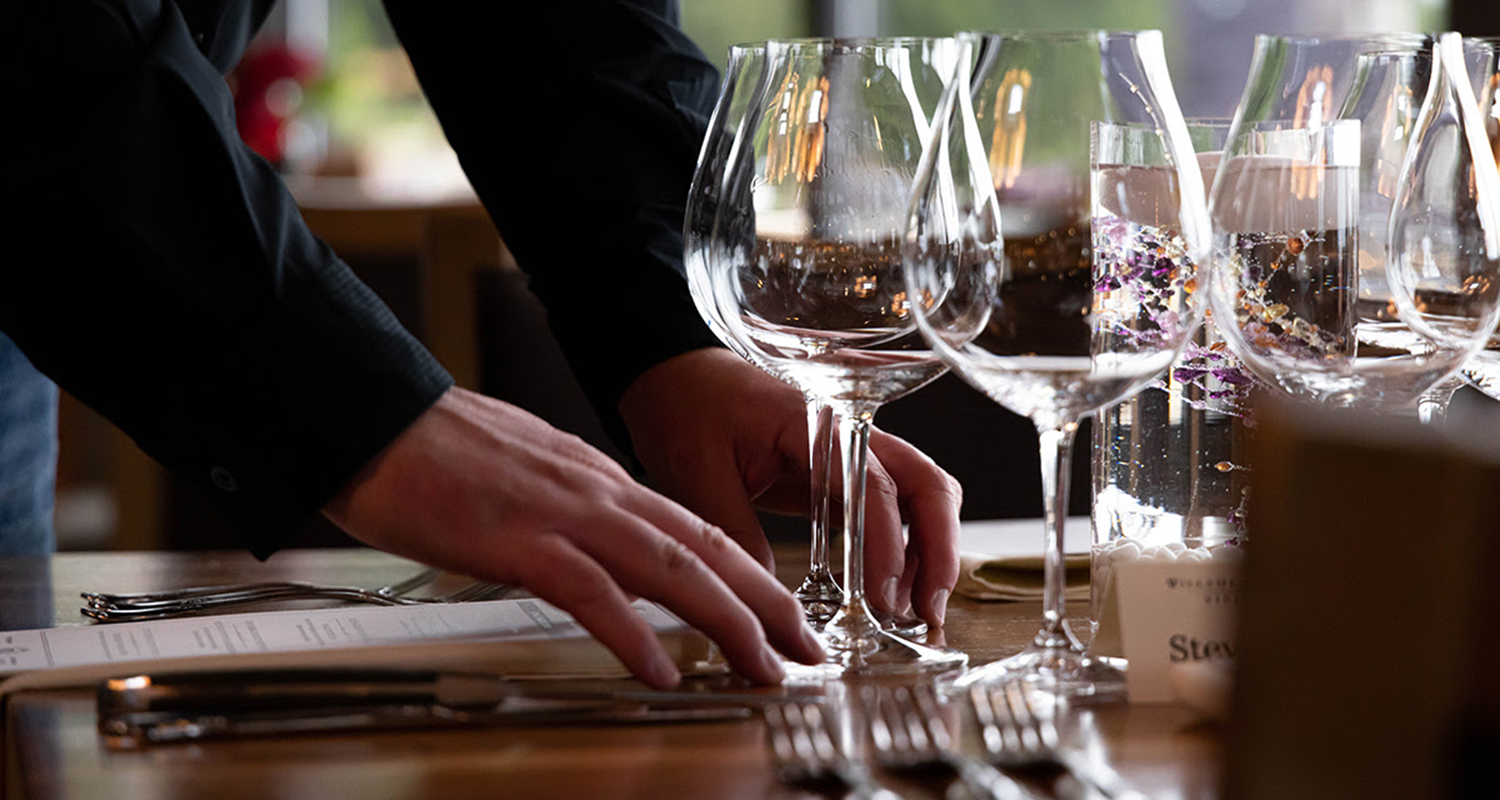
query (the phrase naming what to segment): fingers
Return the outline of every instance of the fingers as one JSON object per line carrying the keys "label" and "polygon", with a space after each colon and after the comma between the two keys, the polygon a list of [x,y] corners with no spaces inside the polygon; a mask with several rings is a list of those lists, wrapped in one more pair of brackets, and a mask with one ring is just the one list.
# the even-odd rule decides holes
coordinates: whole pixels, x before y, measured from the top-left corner
{"label": "fingers", "polygon": [[[826,655],[805,622],[800,604],[776,578],[724,532],[658,495],[642,493],[626,501],[624,508],[641,516],[641,525],[623,536],[591,539],[586,547],[620,580],[622,587],[664,604],[719,643],[727,658],[748,677],[769,680],[780,679],[780,668],[766,641],[795,661],[818,664]],[[656,531],[667,531],[671,538],[662,539]],[[768,659],[774,670],[763,669]]]}
{"label": "fingers", "polygon": [[[871,436],[872,452],[896,488],[897,502],[905,511],[910,527],[909,559],[917,562],[911,576],[910,602],[916,614],[934,624],[942,624],[948,599],[957,580],[959,571],[958,548],[959,514],[962,502],[962,486],[924,454],[903,440],[877,430]],[[886,567],[894,572],[881,574],[884,581],[901,574],[893,559]]]}
{"label": "fingers", "polygon": [[631,601],[600,565],[559,536],[545,536],[528,540],[528,553],[517,560],[546,565],[545,569],[523,570],[522,580],[535,595],[568,613],[620,659],[630,672],[655,688],[671,688],[680,682],[680,673],[656,634],[630,605]]}
{"label": "fingers", "polygon": [[704,519],[715,520],[729,537],[756,561],[768,575],[774,568],[772,550],[755,512],[754,505],[732,459],[722,458],[700,458],[691,476],[677,479],[674,483],[672,494],[678,501]]}
{"label": "fingers", "polygon": [[518,408],[453,389],[358,473],[325,507],[325,513],[352,535],[373,546],[478,578],[521,584],[569,613],[644,680],[656,686],[673,686],[679,677],[661,642],[630,605],[630,594],[657,601],[716,641],[734,668],[755,682],[778,682],[784,673],[771,645],[795,659],[813,664],[824,657],[793,596],[759,563],[718,529],[634,480],[616,464]]}
{"label": "fingers", "polygon": [[900,516],[897,485],[878,458],[871,458],[868,462],[865,493],[865,529],[864,547],[865,587],[867,598],[875,608],[894,614],[903,613],[907,605],[902,598],[901,577],[904,571],[906,544]]}

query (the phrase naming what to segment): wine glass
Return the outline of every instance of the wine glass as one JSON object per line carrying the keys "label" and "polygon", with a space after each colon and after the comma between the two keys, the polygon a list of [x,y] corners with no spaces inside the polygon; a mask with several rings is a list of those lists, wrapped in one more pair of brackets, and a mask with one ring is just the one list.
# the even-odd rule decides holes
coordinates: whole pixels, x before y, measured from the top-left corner
{"label": "wine glass", "polygon": [[1359,54],[1373,52],[1420,51],[1429,49],[1433,39],[1425,34],[1398,32],[1377,34],[1289,35],[1260,35],[1256,37],[1250,72],[1226,139],[1232,143],[1259,122],[1282,120],[1294,125],[1312,127],[1333,119],[1345,106],[1356,77]]}
{"label": "wine glass", "polygon": [[[1358,239],[1359,279],[1356,305],[1361,339],[1374,347],[1393,342],[1399,348],[1404,340],[1422,347],[1426,342],[1400,319],[1387,282],[1387,260],[1388,226],[1396,190],[1410,142],[1415,138],[1418,116],[1432,80],[1432,53],[1428,50],[1362,52],[1357,57],[1354,84],[1339,118],[1360,120],[1362,151],[1359,185],[1360,234]],[[1456,372],[1438,382],[1418,396],[1417,411],[1423,422],[1431,422],[1444,416],[1450,398],[1464,380]],[[1494,48],[1488,43],[1465,39],[1464,48],[1470,74],[1482,80],[1493,70]]]}
{"label": "wine glass", "polygon": [[[1500,43],[1497,37],[1463,37],[1465,61],[1475,92],[1478,114],[1484,126],[1491,156],[1500,165]],[[1466,359],[1457,373],[1449,376],[1423,394],[1419,401],[1419,409],[1424,422],[1445,417],[1448,403],[1458,388],[1467,383],[1492,398],[1500,399],[1500,330],[1495,330],[1485,345]],[[1451,116],[1456,109],[1456,105],[1447,112]]]}
{"label": "wine glass", "polygon": [[[1389,225],[1388,261],[1391,268],[1391,293],[1398,315],[1416,332],[1431,340],[1436,351],[1456,350],[1455,368],[1481,373],[1489,363],[1500,313],[1500,171],[1482,107],[1476,99],[1468,49],[1459,33],[1443,33],[1432,51],[1432,78],[1396,185]],[[1479,87],[1487,92],[1494,69],[1494,50],[1488,48],[1481,66]]]}
{"label": "wine glass", "polygon": [[845,550],[844,595],[839,609],[822,630],[831,659],[815,672],[820,676],[942,670],[963,665],[963,653],[922,645],[883,630],[866,602],[863,569],[865,481],[871,421],[880,404],[925,386],[945,369],[918,336],[905,299],[902,252],[906,204],[937,101],[955,60],[952,38],[900,38],[767,42],[769,91],[747,112],[731,152],[707,263],[707,295],[729,334],[752,355],[834,409],[842,442]]}
{"label": "wine glass", "polygon": [[[684,223],[685,264],[691,291],[701,315],[720,339],[735,352],[781,380],[797,385],[795,377],[771,362],[758,358],[727,331],[706,287],[709,238],[718,209],[729,156],[746,113],[753,103],[762,102],[768,90],[766,47],[764,41],[731,45],[720,91],[692,178]],[[833,574],[830,558],[830,493],[836,425],[834,409],[817,395],[802,389],[807,406],[810,474],[810,567],[795,592],[809,624],[819,631],[840,607],[844,595]],[[883,627],[911,637],[927,632],[927,623],[919,618],[874,612]]]}
{"label": "wine glass", "polygon": [[[1102,700],[1124,695],[1123,672],[1088,653],[1065,623],[1062,525],[1067,507],[1070,452],[1082,417],[1141,390],[1174,360],[1201,319],[1201,309],[1190,301],[1195,255],[1207,238],[1202,181],[1187,129],[1170,85],[1160,32],[1080,32],[977,34],[972,75],[959,72],[911,216],[911,294],[921,330],[945,364],[991,399],[1034,422],[1039,433],[1044,515],[1044,626],[1023,652],[968,672],[956,685],[1022,680],[1064,696]],[[1091,162],[1100,129],[1096,123],[1136,126],[1159,156],[1160,167]]]}
{"label": "wine glass", "polygon": [[[1327,119],[1319,112],[1243,125],[1231,142],[1210,197],[1214,252],[1208,296],[1230,349],[1261,379],[1294,398],[1385,413],[1403,413],[1413,408],[1419,396],[1456,368],[1473,348],[1468,342],[1431,336],[1417,327],[1418,315],[1399,311],[1398,265],[1383,252],[1361,254],[1360,240],[1396,218],[1377,212],[1361,220],[1361,190],[1361,119]],[[1389,287],[1391,301],[1360,301],[1360,286],[1366,282]],[[1464,307],[1463,316],[1487,313],[1482,305]],[[1410,169],[1410,150],[1403,159],[1403,171]],[[1426,104],[1435,100],[1429,88]]]}
{"label": "wine glass", "polygon": [[[684,222],[684,244],[686,271],[694,301],[708,326],[733,351],[778,378],[787,379],[774,365],[759,359],[729,335],[705,287],[709,239],[718,210],[726,166],[735,137],[750,105],[760,99],[766,90],[766,45],[762,42],[736,44],[729,48],[720,94],[714,108],[690,186]],[[810,509],[811,538],[809,571],[795,591],[808,623],[819,629],[837,610],[842,594],[832,574],[829,557],[829,488],[834,424],[832,408],[816,396],[803,392],[807,407],[811,496]]]}
{"label": "wine glass", "polygon": [[[1474,37],[1478,41],[1489,46],[1491,57],[1488,69],[1480,72],[1481,80],[1478,96],[1480,113],[1485,123],[1492,154],[1500,168],[1500,37]],[[1485,348],[1471,356],[1460,369],[1465,380],[1472,386],[1492,398],[1500,400],[1500,328],[1496,329]]]}

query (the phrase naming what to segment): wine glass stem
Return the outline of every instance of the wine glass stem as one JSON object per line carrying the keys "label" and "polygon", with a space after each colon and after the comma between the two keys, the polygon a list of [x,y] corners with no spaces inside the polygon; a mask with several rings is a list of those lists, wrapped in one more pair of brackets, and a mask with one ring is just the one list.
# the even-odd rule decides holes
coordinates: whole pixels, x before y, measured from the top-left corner
{"label": "wine glass stem", "polygon": [[838,613],[829,624],[829,628],[837,628],[850,640],[861,638],[879,627],[866,602],[864,571],[864,509],[870,428],[873,415],[866,411],[851,410],[836,415],[843,442],[842,455],[844,471],[844,599]]}
{"label": "wine glass stem", "polygon": [[829,521],[831,502],[829,487],[831,474],[834,432],[834,414],[831,406],[817,399],[808,398],[808,429],[810,448],[810,481],[811,493],[810,502],[811,542],[809,578],[832,583],[832,578],[829,551],[830,540]]}
{"label": "wine glass stem", "polygon": [[1423,425],[1439,423],[1445,419],[1449,404],[1454,394],[1462,384],[1462,379],[1449,377],[1444,379],[1426,391],[1418,398],[1417,405],[1419,420]]}
{"label": "wine glass stem", "polygon": [[1040,644],[1042,639],[1050,639],[1046,646],[1066,646],[1069,638],[1065,625],[1065,598],[1066,586],[1064,528],[1068,508],[1072,448],[1078,425],[1076,421],[1067,421],[1055,427],[1038,427],[1040,446],[1041,473],[1044,505],[1044,590],[1043,603],[1044,627],[1038,635]]}

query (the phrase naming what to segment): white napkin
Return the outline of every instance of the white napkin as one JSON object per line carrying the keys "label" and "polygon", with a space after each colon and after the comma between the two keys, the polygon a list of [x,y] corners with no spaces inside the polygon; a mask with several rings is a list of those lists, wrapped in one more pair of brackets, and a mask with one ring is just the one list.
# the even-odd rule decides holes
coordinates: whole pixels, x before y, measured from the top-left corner
{"label": "white napkin", "polygon": [[[1039,519],[964,521],[960,534],[961,572],[955,591],[957,595],[980,600],[1041,600],[1043,592],[1043,522]],[[1065,522],[1064,544],[1068,582],[1066,600],[1089,600],[1089,553],[1091,545],[1091,525],[1088,517],[1070,517]]]}

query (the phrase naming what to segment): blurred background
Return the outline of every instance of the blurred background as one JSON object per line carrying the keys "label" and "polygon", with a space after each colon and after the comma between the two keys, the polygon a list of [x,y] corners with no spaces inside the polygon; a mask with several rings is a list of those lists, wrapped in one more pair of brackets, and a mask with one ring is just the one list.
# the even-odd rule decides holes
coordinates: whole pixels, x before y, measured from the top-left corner
{"label": "blurred background", "polygon": [[[231,79],[242,136],[282,170],[308,221],[392,307],[463,384],[509,400],[610,449],[545,328],[545,313],[526,290],[526,281],[479,207],[376,0],[284,0]],[[945,35],[960,30],[1104,28],[1159,28],[1165,35],[1173,80],[1185,115],[1202,117],[1231,115],[1247,74],[1255,34],[1456,29],[1471,35],[1500,35],[1500,7],[1492,0],[1080,0],[757,0],[681,0],[684,27],[719,66],[730,44],[761,39],[819,35]],[[157,467],[112,425],[65,395],[63,400],[56,526],[59,550],[236,548],[240,545],[199,492]],[[955,379],[947,377],[883,409],[876,424],[913,440],[966,485],[965,518],[1038,516],[1040,494],[1033,429]],[[1089,431],[1080,430],[1072,497],[1075,514],[1087,511]],[[314,519],[296,542],[304,546],[348,543],[332,526]],[[774,535],[799,535],[806,525],[766,520]]]}

